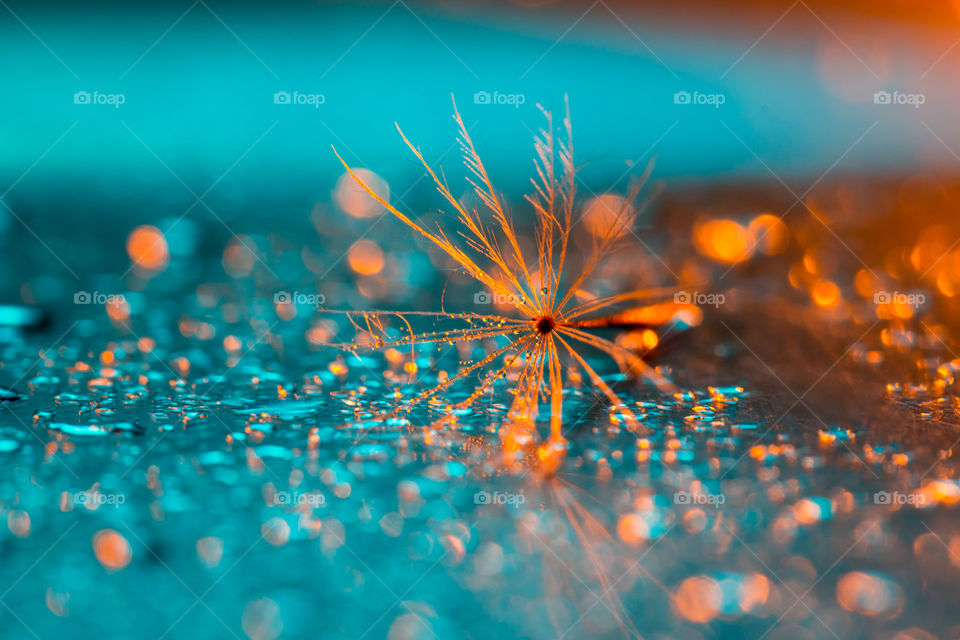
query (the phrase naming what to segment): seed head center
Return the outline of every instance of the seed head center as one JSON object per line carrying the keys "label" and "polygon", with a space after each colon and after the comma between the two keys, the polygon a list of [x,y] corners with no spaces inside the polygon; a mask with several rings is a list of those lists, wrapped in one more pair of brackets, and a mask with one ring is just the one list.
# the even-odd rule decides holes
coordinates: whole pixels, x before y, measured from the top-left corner
{"label": "seed head center", "polygon": [[547,335],[555,328],[556,324],[553,318],[550,316],[545,315],[536,319],[535,327],[537,332],[542,335]]}

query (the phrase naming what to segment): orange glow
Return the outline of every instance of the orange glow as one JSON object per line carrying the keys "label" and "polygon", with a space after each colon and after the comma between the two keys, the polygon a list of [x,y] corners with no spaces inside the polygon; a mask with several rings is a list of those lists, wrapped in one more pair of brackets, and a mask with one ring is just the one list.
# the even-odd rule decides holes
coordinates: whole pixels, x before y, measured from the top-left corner
{"label": "orange glow", "polygon": [[951,481],[941,480],[934,480],[923,487],[919,492],[925,501],[921,504],[932,504],[936,502],[949,505],[956,504],[960,499],[960,486]]}
{"label": "orange glow", "polygon": [[254,266],[255,256],[248,247],[249,240],[245,241],[238,237],[227,246],[223,253],[222,262],[224,268],[227,274],[234,278],[240,278],[249,275]]}
{"label": "orange glow", "polygon": [[795,504],[793,510],[794,518],[801,524],[807,525],[817,523],[823,516],[820,505],[813,501],[808,499],[803,499]]}
{"label": "orange glow", "polygon": [[320,325],[310,328],[306,333],[307,340],[312,344],[316,346],[326,344],[334,334],[328,326],[324,325]]}
{"label": "orange glow", "polygon": [[835,283],[825,280],[821,280],[816,283],[811,290],[811,294],[815,303],[819,306],[826,308],[835,306],[840,299],[840,291]]}
{"label": "orange glow", "polygon": [[128,565],[132,557],[132,553],[129,543],[121,534],[111,529],[103,529],[96,533],[93,540],[94,551],[97,559],[107,570],[120,570]]}
{"label": "orange glow", "polygon": [[694,233],[694,244],[700,253],[717,261],[729,264],[734,264],[748,259],[753,255],[754,247],[753,238],[749,230],[736,222],[731,220],[711,220],[696,226]]}
{"label": "orange glow", "polygon": [[605,194],[589,200],[584,209],[583,220],[589,233],[595,237],[601,237],[608,236],[619,237],[629,232],[635,221],[635,212],[626,210],[629,204],[624,197],[614,194]]}
{"label": "orange glow", "polygon": [[870,616],[888,613],[902,605],[903,595],[902,589],[894,582],[885,579],[875,574],[853,571],[841,577],[837,585],[837,600],[841,607],[847,610]]}
{"label": "orange glow", "polygon": [[838,433],[847,439],[853,439],[857,436],[849,429],[844,429],[835,433],[827,431],[821,430],[818,431],[820,443],[823,444],[834,444],[838,439]]}
{"label": "orange glow", "polygon": [[620,539],[629,544],[639,544],[645,541],[649,535],[649,527],[646,521],[640,515],[631,513],[621,517],[618,524],[618,532]]}
{"label": "orange glow", "polygon": [[297,306],[289,301],[279,301],[275,303],[275,309],[279,318],[287,322],[297,316]]}
{"label": "orange glow", "polygon": [[163,233],[155,227],[147,225],[143,225],[134,229],[127,238],[126,249],[131,260],[137,265],[151,271],[163,270],[169,261],[169,249]]}
{"label": "orange glow", "polygon": [[352,245],[348,252],[348,262],[352,270],[359,274],[368,276],[375,275],[383,269],[385,262],[384,254],[380,248],[375,242],[365,239],[361,239]]}
{"label": "orange glow", "polygon": [[749,224],[748,231],[755,240],[757,249],[767,255],[775,255],[785,250],[789,240],[789,232],[787,226],[778,218],[771,214],[761,214],[753,219]]}
{"label": "orange glow", "polygon": [[739,606],[744,612],[748,612],[766,603],[770,593],[770,582],[763,574],[755,573],[745,577],[739,588]]}
{"label": "orange glow", "polygon": [[677,591],[674,598],[674,604],[679,614],[691,622],[706,623],[717,617],[722,601],[722,590],[717,582],[704,576],[694,576],[683,581]]}
{"label": "orange glow", "polygon": [[949,548],[950,552],[949,557],[951,563],[960,568],[960,536],[953,536],[949,542]]}
{"label": "orange glow", "polygon": [[[385,212],[384,207],[370,196],[348,173],[344,173],[338,180],[334,193],[334,200],[343,211],[356,218],[368,218],[378,216]],[[387,182],[375,173],[366,169],[353,169],[359,179],[383,199],[389,202],[390,191]]]}
{"label": "orange glow", "polygon": [[452,561],[456,564],[462,561],[466,554],[466,547],[464,542],[461,538],[448,534],[439,539],[446,553],[450,556]]}
{"label": "orange glow", "polygon": [[646,351],[655,348],[659,342],[659,338],[656,332],[650,329],[641,329],[643,330],[632,331],[624,334],[617,339],[617,343],[626,348],[637,351]]}
{"label": "orange glow", "polygon": [[107,301],[105,306],[108,317],[115,322],[122,322],[128,319],[130,315],[130,311],[129,304],[124,297],[116,297]]}
{"label": "orange glow", "polygon": [[707,522],[707,517],[703,510],[699,509],[691,509],[683,515],[683,527],[690,533],[700,533],[705,529]]}
{"label": "orange glow", "polygon": [[856,275],[854,280],[854,284],[858,294],[865,298],[872,298],[874,294],[880,287],[879,279],[874,276],[870,271],[864,268],[859,270]]}
{"label": "orange glow", "polygon": [[171,363],[173,367],[181,376],[185,376],[189,373],[190,367],[190,361],[186,357],[180,356],[182,357],[175,358]]}

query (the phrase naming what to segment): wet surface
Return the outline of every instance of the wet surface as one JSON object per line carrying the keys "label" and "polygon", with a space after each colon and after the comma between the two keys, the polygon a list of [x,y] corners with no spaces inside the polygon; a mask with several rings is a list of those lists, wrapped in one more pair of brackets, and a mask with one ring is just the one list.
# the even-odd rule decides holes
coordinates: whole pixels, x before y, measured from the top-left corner
{"label": "wet surface", "polygon": [[[12,637],[193,638],[588,638],[952,638],[960,636],[954,600],[960,577],[959,485],[952,453],[960,436],[953,331],[953,240],[960,235],[928,200],[932,220],[895,234],[915,198],[901,195],[888,217],[850,218],[839,204],[814,207],[829,225],[807,214],[789,218],[783,248],[729,260],[728,246],[709,244],[727,229],[704,229],[704,221],[737,219],[708,205],[666,201],[669,225],[655,218],[648,236],[664,263],[620,253],[604,280],[611,289],[634,277],[644,286],[711,281],[700,325],[662,342],[652,363],[678,387],[672,394],[628,379],[597,353],[588,358],[636,414],[643,429],[630,431],[587,379],[564,390],[566,453],[553,473],[530,452],[505,450],[503,435],[511,382],[505,379],[444,430],[430,425],[474,389],[469,383],[386,423],[369,420],[454,372],[466,354],[490,352],[497,341],[424,346],[412,360],[383,349],[352,354],[325,345],[353,335],[345,319],[316,309],[390,307],[395,286],[422,289],[415,299],[430,300],[432,284],[452,278],[445,307],[473,311],[470,286],[389,236],[367,247],[340,265],[338,248],[278,234],[226,243],[223,256],[174,258],[167,269],[136,269],[91,303],[50,305],[51,327],[4,334],[0,399],[0,500],[7,526],[0,533],[0,618]],[[307,268],[315,277],[277,284]]]}

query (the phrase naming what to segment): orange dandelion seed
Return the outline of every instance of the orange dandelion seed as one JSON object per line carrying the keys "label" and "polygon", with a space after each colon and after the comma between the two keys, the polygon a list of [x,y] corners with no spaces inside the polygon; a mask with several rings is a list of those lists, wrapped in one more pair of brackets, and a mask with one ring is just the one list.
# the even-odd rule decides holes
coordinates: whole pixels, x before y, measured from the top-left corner
{"label": "orange dandelion seed", "polygon": [[[483,356],[463,360],[459,370],[391,410],[374,416],[374,423],[399,418],[422,403],[445,408],[431,428],[449,427],[501,380],[512,384],[512,399],[500,434],[513,459],[548,460],[550,469],[556,468],[556,447],[562,448],[564,385],[582,376],[604,395],[612,407],[610,420],[638,433],[645,432],[640,420],[580,352],[585,347],[607,354],[624,372],[647,379],[667,391],[674,386],[642,359],[642,352],[594,334],[591,330],[605,328],[652,329],[657,326],[643,307],[617,311],[618,306],[671,300],[674,288],[646,289],[586,298],[581,295],[596,270],[631,235],[624,233],[651,198],[637,199],[652,169],[651,163],[625,196],[608,196],[588,204],[587,215],[594,246],[582,256],[570,251],[570,237],[579,216],[569,108],[555,139],[553,114],[540,107],[547,123],[535,139],[536,176],[526,201],[536,217],[533,254],[513,223],[454,104],[454,118],[459,130],[459,142],[477,205],[473,207],[453,194],[439,170],[435,170],[398,126],[401,137],[423,166],[458,225],[457,233],[447,233],[441,226],[430,230],[391,204],[364,172],[352,168],[337,154],[347,172],[361,189],[390,213],[444,253],[479,284],[491,301],[503,302],[510,310],[485,314],[478,313],[363,311],[320,311],[344,316],[356,333],[353,341],[331,345],[352,352],[362,349],[414,348],[418,344],[436,342],[451,344],[485,340],[492,345]],[[382,250],[369,240],[359,240],[347,254],[351,268],[363,275],[377,274],[384,268]],[[446,389],[470,376],[481,378],[471,394],[451,404],[441,400]],[[549,407],[550,447],[538,449],[534,426],[542,404]],[[467,326],[417,333],[413,323],[433,320]],[[648,349],[657,344],[656,335],[640,334],[639,346]],[[748,247],[745,239],[738,246],[725,248],[730,257]],[[673,318],[676,313],[659,310],[656,318]]]}

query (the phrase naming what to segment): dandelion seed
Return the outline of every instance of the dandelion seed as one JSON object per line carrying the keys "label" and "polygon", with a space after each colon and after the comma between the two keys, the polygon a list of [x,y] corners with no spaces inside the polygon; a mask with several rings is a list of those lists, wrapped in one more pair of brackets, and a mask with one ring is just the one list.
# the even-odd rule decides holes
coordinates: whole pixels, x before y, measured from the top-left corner
{"label": "dandelion seed", "polygon": [[[552,113],[540,107],[547,123],[535,138],[536,159],[532,193],[525,198],[536,217],[534,234],[536,254],[531,261],[523,252],[521,240],[454,104],[454,118],[459,129],[459,143],[472,188],[481,206],[471,209],[452,194],[444,179],[425,160],[420,150],[398,129],[404,141],[418,159],[455,215],[459,228],[455,236],[439,227],[430,230],[392,205],[337,153],[337,157],[360,187],[398,219],[435,245],[498,299],[509,301],[517,316],[453,312],[321,311],[345,316],[357,332],[354,341],[336,345],[347,350],[411,348],[427,343],[456,343],[494,339],[508,341],[479,358],[463,361],[457,373],[441,378],[439,383],[403,401],[396,409],[375,416],[378,421],[392,420],[426,401],[436,402],[451,386],[473,375],[482,375],[481,381],[465,399],[446,405],[448,409],[431,427],[449,426],[499,382],[509,378],[513,398],[501,429],[505,453],[527,454],[544,469],[555,468],[565,451],[563,431],[564,382],[583,377],[570,368],[580,367],[588,381],[608,399],[615,421],[640,434],[644,428],[626,403],[579,352],[586,345],[611,357],[622,371],[648,379],[665,391],[673,385],[644,361],[640,352],[589,332],[592,328],[646,328],[688,306],[662,301],[675,293],[671,288],[637,290],[599,297],[584,295],[584,288],[600,264],[613,253],[629,224],[649,201],[637,202],[651,165],[614,209],[604,210],[604,224],[591,227],[592,249],[586,256],[575,256],[570,244],[576,205],[576,179],[569,108],[563,122],[564,140],[555,139]],[[541,402],[550,406],[550,437],[534,453],[529,449],[536,440],[535,423]],[[458,325],[462,328],[416,333],[411,322],[427,318]],[[624,303],[649,303],[657,300],[661,303],[612,313],[608,310]],[[393,328],[393,320],[403,328],[399,338]]]}

